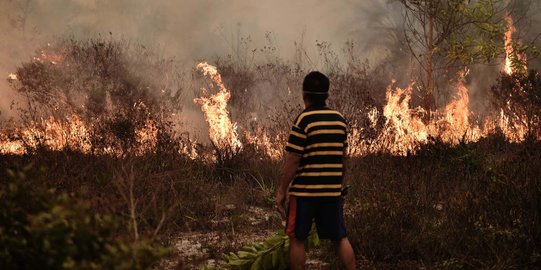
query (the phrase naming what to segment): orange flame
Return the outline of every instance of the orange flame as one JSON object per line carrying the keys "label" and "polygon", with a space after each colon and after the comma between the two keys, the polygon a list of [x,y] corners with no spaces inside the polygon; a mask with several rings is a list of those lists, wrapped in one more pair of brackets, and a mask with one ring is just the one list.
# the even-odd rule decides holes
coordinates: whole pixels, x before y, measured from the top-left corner
{"label": "orange flame", "polygon": [[[206,62],[202,62],[197,65],[197,69],[201,70],[205,76],[209,76],[219,89],[217,93],[208,97],[202,97],[194,99],[194,102],[201,105],[201,109],[205,114],[205,118],[209,125],[209,134],[212,141],[219,150],[225,151],[230,150],[237,151],[242,148],[242,144],[239,139],[236,130],[237,128],[236,123],[231,122],[227,108],[227,103],[231,97],[230,93],[222,82],[221,76],[218,72],[216,67],[211,65]],[[205,96],[207,94],[207,90],[203,88],[202,90]]]}
{"label": "orange flame", "polygon": [[[68,149],[86,154],[107,155],[120,156],[124,153],[115,138],[110,138],[111,144],[101,149],[94,149],[92,144],[88,125],[80,119],[77,115],[73,114],[63,119],[56,119],[51,117],[32,123],[29,127],[15,130],[9,133],[11,137],[6,134],[0,133],[0,154],[10,154],[19,155],[27,153],[41,147],[54,151],[59,151]],[[144,125],[135,129],[135,136],[136,142],[134,151],[135,155],[141,155],[152,152],[156,149],[158,129],[154,121],[150,119],[146,119]]]}
{"label": "orange flame", "polygon": [[506,59],[505,58],[504,72],[509,75],[513,74],[514,71],[512,58],[514,53],[514,50],[512,42],[512,37],[515,32],[516,32],[516,28],[514,26],[512,17],[508,14],[506,14],[505,19],[507,23],[508,26],[508,30],[506,31],[504,39],[505,43]]}
{"label": "orange flame", "polygon": [[522,64],[526,65],[526,59],[525,55],[517,53],[513,44],[513,36],[517,29],[514,25],[513,18],[508,14],[506,14],[505,19],[508,29],[504,36],[504,45],[506,56],[504,66],[504,70],[503,70],[506,74],[511,75],[518,71],[518,67],[514,65],[514,61],[519,62]]}
{"label": "orange flame", "polygon": [[386,97],[387,103],[383,109],[383,114],[386,119],[384,131],[379,141],[385,144],[385,148],[388,148],[389,152],[395,154],[405,154],[413,151],[418,144],[424,142],[428,139],[428,128],[417,115],[425,112],[420,107],[410,110],[409,105],[411,98],[412,89],[414,85],[413,83],[404,89],[400,88],[391,89],[394,82],[387,88]]}
{"label": "orange flame", "polygon": [[457,91],[456,98],[446,106],[441,117],[436,122],[437,130],[439,126],[439,131],[430,134],[434,137],[440,137],[442,141],[457,144],[463,140],[467,142],[477,141],[481,138],[481,129],[471,124],[470,119],[471,112],[469,109],[469,91],[464,82],[465,77],[468,73],[468,71],[458,73],[459,79],[455,86]]}
{"label": "orange flame", "polygon": [[280,141],[278,133],[276,136],[272,137],[262,130],[263,129],[258,128],[256,132],[250,133],[252,132],[246,132],[245,135],[246,141],[250,144],[254,145],[255,150],[263,153],[267,157],[273,160],[277,160],[281,158],[283,152],[281,148],[275,147],[278,145],[272,142]]}

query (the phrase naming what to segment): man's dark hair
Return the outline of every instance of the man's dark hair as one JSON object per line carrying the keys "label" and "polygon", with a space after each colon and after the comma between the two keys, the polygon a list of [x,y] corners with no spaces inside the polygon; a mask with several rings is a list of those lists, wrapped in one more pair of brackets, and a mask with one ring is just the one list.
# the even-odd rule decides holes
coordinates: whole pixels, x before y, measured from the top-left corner
{"label": "man's dark hair", "polygon": [[328,97],[328,92],[330,83],[328,78],[322,73],[317,71],[313,71],[306,75],[303,82],[303,93],[305,98],[315,105],[324,105],[326,100]]}

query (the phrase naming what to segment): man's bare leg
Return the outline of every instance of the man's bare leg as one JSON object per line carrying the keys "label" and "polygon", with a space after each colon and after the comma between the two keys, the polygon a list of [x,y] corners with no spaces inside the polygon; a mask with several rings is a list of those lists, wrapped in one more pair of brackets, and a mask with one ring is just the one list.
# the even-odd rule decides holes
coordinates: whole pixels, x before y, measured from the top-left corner
{"label": "man's bare leg", "polygon": [[306,256],[304,246],[304,241],[298,240],[294,238],[290,238],[290,245],[289,249],[290,265],[292,270],[304,270],[305,268],[305,264]]}
{"label": "man's bare leg", "polygon": [[354,270],[356,266],[355,263],[355,258],[353,250],[351,245],[347,237],[345,237],[340,240],[334,242],[335,249],[338,253],[340,259],[344,266],[347,270]]}

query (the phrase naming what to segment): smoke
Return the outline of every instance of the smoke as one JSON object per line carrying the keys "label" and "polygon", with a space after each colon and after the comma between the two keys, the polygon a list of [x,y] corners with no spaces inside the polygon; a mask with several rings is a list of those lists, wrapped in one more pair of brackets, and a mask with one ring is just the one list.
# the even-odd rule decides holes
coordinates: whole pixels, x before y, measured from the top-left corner
{"label": "smoke", "polygon": [[[340,52],[346,41],[354,41],[356,48],[355,54],[358,59],[368,59],[371,65],[384,64],[398,81],[406,82],[413,77],[412,59],[408,55],[407,50],[399,44],[402,33],[402,7],[397,1],[381,0],[364,1],[286,0],[264,1],[252,0],[34,0],[0,0],[0,7],[0,79],[0,120],[15,114],[9,108],[16,95],[10,90],[5,78],[22,63],[29,60],[36,50],[59,37],[72,37],[76,39],[85,39],[100,36],[126,40],[144,45],[168,58],[173,57],[190,68],[197,61],[230,55],[244,61],[251,52],[266,46],[276,47],[276,55],[286,60],[293,59],[299,45],[306,51],[309,59],[306,63],[308,69],[325,69],[325,64],[318,53],[317,42],[327,42],[332,50]],[[539,1],[515,1],[517,10],[528,10],[530,20],[526,22],[534,32],[541,18]],[[539,33],[522,33],[531,39]],[[483,84],[487,83],[476,81],[472,84]]]}
{"label": "smoke", "polygon": [[[230,51],[241,36],[250,36],[255,46],[264,44],[266,32],[273,32],[284,56],[290,56],[293,49],[293,42],[298,41],[302,34],[308,43],[313,44],[315,40],[324,41],[340,46],[347,40],[357,40],[365,49],[377,44],[376,38],[381,36],[381,29],[376,24],[393,17],[385,0],[355,3],[347,1],[325,1],[319,0],[288,1],[194,0],[181,1],[165,0],[112,0],[4,0],[1,7],[6,16],[2,16],[2,29],[6,38],[12,38],[11,45],[19,43],[39,43],[55,36],[64,35],[73,35],[76,39],[111,33],[116,37],[121,37],[161,49],[166,54],[189,60],[201,58]],[[12,47],[9,53],[17,52],[16,56],[23,56],[28,54],[27,48]],[[373,52],[368,51],[367,58]]]}
{"label": "smoke", "polygon": [[36,49],[59,37],[70,37],[82,39],[100,36],[119,38],[142,44],[159,52],[166,57],[174,57],[178,60],[190,64],[194,61],[228,54],[237,57],[267,45],[275,46],[279,57],[290,60],[295,54],[295,42],[302,43],[309,55],[314,56],[309,67],[313,69],[322,68],[317,58],[316,41],[328,42],[333,50],[340,50],[346,41],[354,41],[359,49],[359,58],[366,58],[374,62],[380,61],[388,52],[387,44],[393,37],[385,33],[385,28],[394,27],[400,11],[397,5],[389,4],[387,0],[367,1],[336,1],[314,0],[291,1],[283,0],[269,1],[247,0],[108,0],[1,0],[0,5],[2,12],[0,19],[0,82],[0,109],[5,119],[9,105],[14,98],[4,78],[34,54]]}

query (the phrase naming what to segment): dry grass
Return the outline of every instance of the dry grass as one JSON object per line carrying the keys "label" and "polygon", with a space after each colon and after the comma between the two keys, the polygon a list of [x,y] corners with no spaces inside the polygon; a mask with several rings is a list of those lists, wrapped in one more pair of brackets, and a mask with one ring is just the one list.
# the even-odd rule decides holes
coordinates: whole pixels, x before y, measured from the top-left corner
{"label": "dry grass", "polygon": [[[216,163],[192,159],[178,154],[178,147],[184,138],[179,137],[169,118],[160,116],[180,109],[183,86],[179,74],[170,74],[174,81],[158,82],[148,78],[171,70],[169,62],[156,60],[143,51],[124,48],[126,44],[100,40],[86,42],[71,41],[60,45],[68,47],[66,60],[72,67],[39,63],[24,65],[20,70],[21,84],[15,89],[29,95],[29,102],[38,106],[24,112],[29,120],[53,112],[56,105],[67,109],[53,114],[76,114],[96,128],[91,134],[94,146],[103,147],[113,142],[121,144],[125,154],[117,156],[83,154],[72,150],[55,151],[39,148],[25,156],[0,156],[0,179],[5,179],[7,168],[16,171],[31,163],[45,172],[33,174],[36,186],[45,186],[90,204],[92,212],[116,215],[123,223],[117,234],[122,238],[150,238],[156,241],[168,243],[173,237],[192,233],[217,235],[206,256],[217,260],[222,252],[235,250],[258,237],[281,227],[279,218],[271,209],[280,162],[270,160],[246,141],[243,152],[224,155]],[[438,268],[538,268],[541,261],[541,182],[541,146],[539,142],[527,141],[521,144],[510,144],[497,134],[476,143],[453,146],[434,141],[420,149],[416,155],[398,157],[385,154],[374,154],[351,159],[347,179],[351,187],[347,202],[347,226],[352,242],[363,265],[387,268],[401,267],[415,268],[421,265]],[[240,123],[240,132],[262,129],[269,134],[276,135],[271,141],[274,145],[283,145],[291,120],[301,109],[299,95],[293,96],[288,92],[298,90],[304,71],[298,63],[288,63],[276,58],[263,65],[240,66],[228,59],[218,62],[218,67],[232,95],[231,106],[232,118]],[[388,78],[383,70],[371,69],[363,62],[352,62],[344,69],[335,63],[332,53],[324,50],[335,94],[331,105],[341,110],[359,127],[366,127],[368,110],[374,106],[380,108]],[[147,116],[157,122],[160,130],[156,149],[138,157],[132,153],[134,130]],[[270,213],[268,218],[254,226],[253,217]],[[321,257],[336,263],[326,247]],[[269,94],[273,102],[264,105],[260,99]],[[140,110],[132,105],[143,100],[146,109]],[[83,100],[69,100],[71,95],[90,97]],[[365,138],[377,138],[377,128]],[[94,109],[80,111],[81,103]],[[201,258],[193,261],[182,259],[183,263],[199,263]],[[202,152],[210,154],[211,149],[200,146]],[[155,96],[163,88],[165,92],[162,96]],[[253,121],[255,113],[259,120]],[[254,212],[254,207],[263,213]]]}

